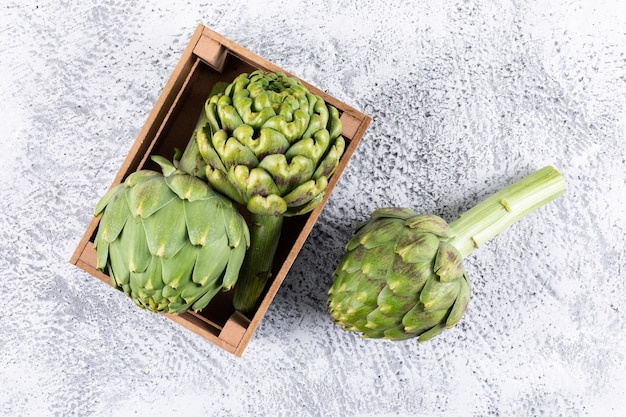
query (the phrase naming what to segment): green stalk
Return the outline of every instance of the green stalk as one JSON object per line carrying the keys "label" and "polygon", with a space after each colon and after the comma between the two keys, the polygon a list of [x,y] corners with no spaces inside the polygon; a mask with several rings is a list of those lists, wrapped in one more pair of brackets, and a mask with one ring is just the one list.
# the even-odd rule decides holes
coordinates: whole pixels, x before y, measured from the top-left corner
{"label": "green stalk", "polygon": [[258,301],[272,273],[273,262],[281,232],[284,215],[261,215],[252,213],[250,219],[250,246],[246,254],[235,288],[233,302],[234,308],[245,314],[253,313]]}
{"label": "green stalk", "polygon": [[448,242],[454,246],[461,254],[465,258],[481,245],[498,235],[511,225],[531,212],[562,195],[565,190],[565,182],[561,174],[553,167],[547,166],[529,175],[517,182],[489,197],[460,216],[450,224],[454,235]]}

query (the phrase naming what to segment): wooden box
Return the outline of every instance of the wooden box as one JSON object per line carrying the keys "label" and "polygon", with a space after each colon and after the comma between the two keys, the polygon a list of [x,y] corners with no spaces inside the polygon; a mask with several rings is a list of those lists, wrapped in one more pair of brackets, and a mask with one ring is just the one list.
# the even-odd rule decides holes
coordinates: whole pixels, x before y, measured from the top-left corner
{"label": "wooden box", "polygon": [[[120,183],[131,173],[142,168],[159,169],[149,158],[152,154],[161,155],[169,159],[173,158],[174,148],[184,149],[190,137],[204,103],[213,84],[218,81],[230,81],[239,74],[260,69],[277,72],[287,72],[229,40],[203,26],[199,25],[163,90],[118,173],[111,187]],[[205,309],[197,313],[189,312],[179,315],[165,315],[170,319],[233,354],[241,356],[301,248],[371,120],[369,117],[303,81],[309,90],[340,110],[346,149],[335,174],[331,177],[323,203],[309,214],[285,219],[283,229],[274,263],[273,277],[256,312],[249,318],[236,311],[231,305],[232,294],[228,292],[218,294]],[[99,219],[93,218],[73,255],[70,262],[110,285],[109,277],[96,269],[96,255],[93,242]]]}

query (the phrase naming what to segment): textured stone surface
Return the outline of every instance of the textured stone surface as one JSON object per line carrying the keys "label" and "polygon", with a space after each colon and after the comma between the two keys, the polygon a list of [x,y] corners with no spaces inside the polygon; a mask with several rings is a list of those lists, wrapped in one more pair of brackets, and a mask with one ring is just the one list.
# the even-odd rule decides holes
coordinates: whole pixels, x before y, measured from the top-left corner
{"label": "textured stone surface", "polygon": [[[625,6],[618,0],[528,1],[377,2],[308,0],[303,2],[263,1],[28,1],[0,1],[0,285],[4,306],[0,315],[0,414],[8,416],[115,416],[138,415],[287,416],[621,416],[626,408],[625,250],[626,214],[626,55]],[[235,358],[166,319],[141,311],[122,295],[68,263],[98,199],[108,187],[198,22],[206,25],[372,116],[373,122],[243,358]],[[567,195],[535,213],[477,251],[466,263],[474,284],[472,302],[460,326],[425,345],[362,340],[332,324],[325,311],[326,291],[332,281],[331,273],[354,226],[378,206],[406,206],[450,220],[484,196],[546,164],[558,166],[568,181]]]}

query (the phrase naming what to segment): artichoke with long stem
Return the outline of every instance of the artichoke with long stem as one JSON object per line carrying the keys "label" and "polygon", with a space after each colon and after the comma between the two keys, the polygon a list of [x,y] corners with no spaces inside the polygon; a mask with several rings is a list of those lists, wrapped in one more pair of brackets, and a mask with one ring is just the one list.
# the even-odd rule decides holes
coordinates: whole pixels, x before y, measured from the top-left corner
{"label": "artichoke with long stem", "polygon": [[246,314],[252,313],[271,275],[273,262],[285,216],[294,216],[310,212],[322,202],[329,178],[334,172],[345,149],[345,139],[341,136],[342,126],[337,109],[309,91],[300,81],[281,73],[258,71],[239,75],[220,92],[213,91],[207,100],[188,145],[176,163],[180,169],[206,180],[214,188],[246,208],[249,214],[251,241],[235,290],[233,300],[234,308]]}
{"label": "artichoke with long stem", "polygon": [[563,194],[566,185],[562,176],[554,167],[547,166],[487,198],[449,224],[443,219],[434,215],[422,215],[405,208],[386,208],[375,210],[369,219],[358,227],[356,232],[346,246],[346,251],[334,273],[336,279],[329,290],[328,307],[332,320],[345,329],[361,333],[363,337],[402,340],[415,337],[421,342],[426,341],[457,324],[464,315],[470,299],[470,282],[462,261],[482,244],[495,237],[516,221]]}

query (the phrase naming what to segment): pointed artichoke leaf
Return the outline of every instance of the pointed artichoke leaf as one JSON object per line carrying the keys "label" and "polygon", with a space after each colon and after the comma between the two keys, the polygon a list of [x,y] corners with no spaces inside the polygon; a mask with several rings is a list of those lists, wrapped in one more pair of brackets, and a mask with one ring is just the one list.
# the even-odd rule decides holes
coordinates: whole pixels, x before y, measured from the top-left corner
{"label": "pointed artichoke leaf", "polygon": [[183,153],[181,149],[177,147],[174,147],[174,151],[172,163],[178,168],[178,165]]}
{"label": "pointed artichoke leaf", "polygon": [[237,183],[245,184],[245,194],[248,199],[255,195],[267,196],[273,194],[280,195],[281,192],[270,174],[265,170],[261,168],[253,168],[247,172],[243,170],[240,173],[248,176],[244,179],[242,176]]}
{"label": "pointed artichoke leaf", "polygon": [[365,326],[367,329],[378,330],[384,330],[399,324],[400,321],[398,317],[392,316],[387,315],[378,308],[370,312],[367,316],[367,322]]}
{"label": "pointed artichoke leaf", "polygon": [[364,256],[363,262],[362,273],[369,277],[384,280],[395,255],[390,246],[381,245],[368,249]]}
{"label": "pointed artichoke leaf", "polygon": [[116,282],[114,286],[119,287],[125,284],[129,281],[130,275],[126,257],[126,253],[120,240],[116,240],[109,245],[109,264],[113,272],[112,277],[114,277]]}
{"label": "pointed artichoke leaf", "polygon": [[436,277],[432,270],[432,262],[420,262],[414,263],[404,262],[399,254],[395,256],[392,263],[386,275],[386,281],[391,291],[400,296],[416,296],[421,291],[428,280]]}
{"label": "pointed artichoke leaf", "polygon": [[[258,97],[254,100],[248,97],[234,97],[233,103],[238,115],[240,115],[242,122],[256,129],[260,129],[270,119],[277,115],[271,106],[268,106],[268,99],[267,94],[263,95]],[[253,111],[256,109],[260,109],[257,111]]]}
{"label": "pointed artichoke leaf", "polygon": [[176,302],[174,303],[170,303],[168,306],[168,313],[174,315],[182,314],[183,313],[189,310],[190,306],[191,305],[186,303],[180,302]]}
{"label": "pointed artichoke leaf", "polygon": [[244,124],[240,126],[233,132],[233,136],[241,143],[251,149],[259,160],[270,154],[283,154],[289,147],[289,143],[285,137],[278,131],[270,128],[262,128],[256,138],[255,136],[255,131],[252,126]]}
{"label": "pointed artichoke leaf", "polygon": [[97,261],[96,268],[101,271],[104,271],[108,261],[109,257],[109,243],[105,241],[96,239],[96,242],[98,242],[98,246],[94,245],[95,249],[96,247]]}
{"label": "pointed artichoke leaf", "polygon": [[361,278],[360,274],[338,274],[335,280],[328,290],[328,294],[334,296],[330,298],[333,308],[338,308],[337,305],[347,294],[356,292]]}
{"label": "pointed artichoke leaf", "polygon": [[246,245],[240,245],[232,249],[230,255],[227,266],[225,271],[221,288],[225,291],[230,290],[235,284],[239,276],[240,269],[246,254]]}
{"label": "pointed artichoke leaf", "polygon": [[371,307],[367,305],[360,302],[357,297],[349,296],[344,299],[340,305],[341,315],[345,317],[345,321],[352,322],[360,318],[364,319],[372,312]]}
{"label": "pointed artichoke leaf", "polygon": [[285,154],[287,159],[291,159],[297,156],[302,156],[311,161],[316,166],[327,150],[330,144],[330,137],[329,132],[325,129],[321,129],[315,133],[311,138],[304,138],[294,143]]}
{"label": "pointed artichoke leaf", "polygon": [[366,251],[365,247],[359,244],[352,249],[346,252],[340,260],[335,272],[337,275],[341,271],[348,273],[352,273],[361,269],[363,265],[363,259]]}
{"label": "pointed artichoke leaf", "polygon": [[313,106],[314,113],[310,116],[309,124],[306,130],[302,135],[303,138],[307,138],[313,136],[313,134],[319,130],[324,129],[327,125],[329,117],[329,113],[327,105],[321,97],[316,96],[316,100]]}
{"label": "pointed artichoke leaf", "polygon": [[147,304],[147,295],[145,292],[145,285],[148,279],[148,269],[143,272],[130,272],[130,278],[129,282],[131,290],[130,297],[136,300],[141,300],[144,307],[144,309]]}
{"label": "pointed artichoke leaf", "polygon": [[165,178],[165,181],[168,186],[180,199],[192,201],[205,200],[215,197],[215,194],[205,182],[194,176],[183,174],[173,174]]}
{"label": "pointed artichoke leaf", "polygon": [[123,235],[120,240],[122,244],[122,249],[126,255],[129,271],[134,272],[142,272],[146,270],[150,264],[152,257],[148,247],[144,228],[140,218],[131,218],[128,220],[124,230]]}
{"label": "pointed artichoke leaf", "polygon": [[324,192],[327,187],[328,183],[327,179],[324,176],[315,180],[309,180],[299,185],[283,197],[288,207],[300,207],[314,199]]}
{"label": "pointed artichoke leaf", "polygon": [[345,141],[343,137],[339,136],[335,141],[335,143],[330,147],[323,160],[319,164],[316,170],[313,175],[313,178],[330,177],[335,171],[345,150]]}
{"label": "pointed artichoke leaf", "polygon": [[109,278],[110,285],[114,288],[121,291],[123,290],[123,287],[119,285],[114,273],[110,265],[107,265],[107,274]]}
{"label": "pointed artichoke leaf", "polygon": [[450,313],[446,321],[446,327],[450,328],[456,325],[461,319],[464,315],[467,308],[469,304],[471,294],[471,290],[469,282],[465,275],[460,281],[461,283],[461,287]]}
{"label": "pointed artichoke leaf", "polygon": [[219,130],[213,134],[211,141],[212,145],[226,168],[238,165],[244,165],[250,167],[256,167],[259,163],[258,159],[251,149],[248,148],[234,138],[230,137],[226,130]]}
{"label": "pointed artichoke leaf", "polygon": [[428,341],[442,333],[446,328],[446,326],[442,324],[439,324],[421,334],[418,338],[418,342],[421,343]]}
{"label": "pointed artichoke leaf", "polygon": [[127,188],[133,187],[137,184],[145,181],[149,179],[162,176],[162,174],[158,172],[151,170],[143,169],[132,173],[127,177],[123,183]]}
{"label": "pointed artichoke leaf", "polygon": [[194,302],[190,307],[191,310],[197,312],[205,308],[214,297],[220,291],[221,287],[218,282],[204,288],[205,290],[204,294]]}
{"label": "pointed artichoke leaf", "polygon": [[168,177],[178,170],[177,169],[173,163],[164,157],[160,155],[152,155],[151,160],[159,165],[161,169],[164,176]]}
{"label": "pointed artichoke leaf", "polygon": [[281,194],[285,194],[292,190],[296,187],[311,179],[315,167],[314,163],[310,159],[300,155],[296,155],[289,161],[284,154],[275,154],[266,156],[257,166],[267,171],[273,179]]}
{"label": "pointed artichoke leaf", "polygon": [[240,246],[248,247],[250,243],[250,236],[247,224],[243,218],[239,213],[232,205],[229,201],[223,200],[219,211],[222,215],[222,223],[228,238],[228,244],[232,249]]}
{"label": "pointed artichoke leaf", "polygon": [[417,232],[410,228],[404,227],[403,231],[396,245],[395,250],[402,258],[406,262],[421,262],[433,260],[439,247],[440,242],[437,236],[429,233],[423,233]]}
{"label": "pointed artichoke leaf", "polygon": [[113,195],[103,213],[98,226],[99,230],[97,235],[103,240],[110,243],[118,238],[131,214],[127,204],[125,192],[120,192]]}
{"label": "pointed artichoke leaf", "polygon": [[185,219],[189,241],[194,245],[203,246],[210,243],[215,240],[219,239],[224,235],[225,231],[223,227],[223,209],[221,204],[216,202],[220,199],[216,199],[209,202],[201,200],[199,201],[183,201],[183,215]]}
{"label": "pointed artichoke leaf", "polygon": [[375,210],[371,213],[371,217],[374,218],[384,217],[395,218],[403,220],[406,220],[412,217],[417,215],[413,210],[406,208],[389,207],[387,208],[380,208]]}
{"label": "pointed artichoke leaf", "polygon": [[231,249],[228,243],[228,237],[224,236],[220,239],[216,240],[200,249],[198,253],[197,258],[192,277],[192,281],[197,284],[203,286],[217,281],[222,275],[229,261]]}
{"label": "pointed artichoke leaf", "polygon": [[199,150],[198,142],[195,138],[196,132],[195,130],[184,151],[178,160],[178,168],[184,172],[202,179],[206,179],[205,169],[207,164]]}
{"label": "pointed artichoke leaf", "polygon": [[[302,137],[308,125],[310,118],[308,113],[297,110],[290,115],[285,112],[282,114],[276,115],[267,119],[260,128],[265,129],[270,129],[279,132],[288,142],[292,144]],[[291,115],[291,120],[288,119]]]}
{"label": "pointed artichoke leaf", "polygon": [[168,285],[165,285],[162,291],[162,296],[168,300],[170,304],[170,305],[174,303],[178,302],[180,293],[182,292],[182,289],[180,289],[174,288]]}
{"label": "pointed artichoke leaf", "polygon": [[235,186],[230,180],[231,172],[227,174],[217,169],[213,169],[210,165],[206,165],[205,175],[207,180],[213,188],[233,201],[241,204],[245,203],[243,191]]}
{"label": "pointed artichoke leaf", "polygon": [[211,142],[211,138],[213,135],[213,131],[209,125],[207,125],[203,128],[199,128],[196,132],[195,137],[195,141],[197,145],[198,151],[205,163],[209,165],[213,168],[225,173],[227,170]]}
{"label": "pointed artichoke leaf", "polygon": [[169,188],[164,180],[163,176],[160,175],[155,177],[149,178],[142,181],[127,189],[127,201],[133,217],[140,216],[145,219],[147,218],[177,197]]}
{"label": "pointed artichoke leaf", "polygon": [[159,313],[170,313],[171,310],[169,301],[165,298],[164,297],[160,297],[160,298],[154,300],[157,304],[156,309],[155,311]]}
{"label": "pointed artichoke leaf", "polygon": [[329,290],[330,293],[338,294],[349,293],[356,293],[361,281],[366,278],[361,272],[360,270],[348,273],[344,271],[338,273],[336,278]]}
{"label": "pointed artichoke leaf", "polygon": [[435,259],[434,270],[442,282],[450,282],[461,278],[465,272],[462,256],[454,246],[444,241],[440,242],[438,251]]}
{"label": "pointed artichoke leaf", "polygon": [[435,278],[427,281],[420,295],[420,301],[423,303],[426,310],[437,310],[450,308],[456,299],[461,287],[460,280],[449,282],[442,282]]}
{"label": "pointed artichoke leaf", "polygon": [[377,278],[371,278],[364,276],[358,281],[358,285],[353,295],[362,303],[370,306],[372,310],[378,307],[378,298],[386,286],[386,284],[384,280]]}
{"label": "pointed artichoke leaf", "polygon": [[328,105],[329,115],[328,130],[330,134],[331,139],[334,139],[338,137],[342,134],[342,130],[343,128],[338,109],[331,105]]}
{"label": "pointed artichoke leaf", "polygon": [[[193,304],[197,300],[204,295],[209,287],[207,287],[191,282],[185,286],[181,292],[180,297],[184,304],[189,305]],[[189,308],[186,306],[183,308],[178,309],[180,310],[184,310],[184,308]]]}
{"label": "pointed artichoke leaf", "polygon": [[123,193],[124,188],[124,184],[119,184],[110,188],[105,194],[97,203],[94,209],[94,216],[96,217],[102,214],[105,209],[113,197],[118,193]]}
{"label": "pointed artichoke leaf", "polygon": [[212,87],[209,93],[208,97],[210,98],[212,97],[220,94],[224,94],[227,88],[230,83],[221,81],[217,81]]}
{"label": "pointed artichoke leaf", "polygon": [[381,218],[379,219],[375,219],[363,227],[356,233],[354,238],[361,244],[367,248],[374,248],[383,245],[395,245],[404,227],[402,223],[392,218]]}
{"label": "pointed artichoke leaf", "polygon": [[246,206],[248,210],[252,213],[263,215],[282,215],[287,209],[287,205],[282,197],[272,194],[265,197],[259,195],[255,195],[250,198]]}
{"label": "pointed artichoke leaf", "polygon": [[173,256],[168,258],[161,258],[162,279],[164,284],[174,289],[179,289],[185,284],[190,281],[193,270],[199,250],[199,248],[187,242],[184,247]]}
{"label": "pointed artichoke leaf", "polygon": [[[346,245],[346,250],[353,250],[356,246],[361,245],[361,238],[367,234],[372,230],[383,227],[377,223],[382,220],[370,217],[370,218],[362,222],[355,227],[355,233]],[[394,222],[388,222],[392,224]]]}
{"label": "pointed artichoke leaf", "polygon": [[382,338],[389,340],[398,341],[404,340],[415,337],[415,335],[404,331],[404,327],[401,325],[388,329],[384,330],[384,334],[383,334]]}
{"label": "pointed artichoke leaf", "polygon": [[352,328],[346,327],[345,326],[346,330],[362,332],[361,337],[361,338],[366,339],[377,339],[384,338],[385,332],[387,331],[383,330],[371,330],[364,326],[353,326]]}
{"label": "pointed artichoke leaf", "polygon": [[151,257],[151,261],[146,271],[147,273],[146,281],[144,286],[144,290],[151,293],[152,296],[155,291],[159,293],[163,287],[162,274],[162,267],[161,260],[156,257]]}
{"label": "pointed artichoke leaf", "polygon": [[419,302],[401,319],[406,332],[412,333],[418,335],[423,333],[445,320],[445,318],[448,312],[446,309],[440,310],[426,310],[421,302]]}
{"label": "pointed artichoke leaf", "polygon": [[162,257],[168,258],[173,256],[184,246],[188,239],[185,217],[183,214],[184,210],[182,201],[176,197],[163,207],[156,213],[142,220],[146,235],[148,246],[152,255]]}
{"label": "pointed artichoke leaf", "polygon": [[241,198],[246,204],[250,197],[251,197],[248,193],[248,183],[250,175],[251,168],[247,166],[243,165],[239,165],[230,167],[226,175],[226,180],[233,187],[235,187],[237,194],[241,195]]}
{"label": "pointed artichoke leaf", "polygon": [[308,213],[312,211],[321,204],[325,196],[325,192],[321,192],[314,197],[306,203],[302,205],[298,206],[292,206],[288,207],[287,211],[284,213],[286,217],[290,217],[297,216]]}
{"label": "pointed artichoke leaf", "polygon": [[452,236],[452,231],[447,222],[439,216],[433,215],[417,215],[407,219],[406,225],[411,228],[421,232],[431,233],[441,237],[447,238]]}
{"label": "pointed artichoke leaf", "polygon": [[227,96],[220,96],[217,102],[217,115],[223,129],[228,131],[232,131],[242,124],[244,123],[240,116],[235,107],[231,105],[231,99]]}
{"label": "pointed artichoke leaf", "polygon": [[208,98],[205,103],[204,108],[204,113],[208,121],[208,124],[211,128],[213,132],[220,130],[222,127],[217,112],[217,103],[222,96],[218,94]]}
{"label": "pointed artichoke leaf", "polygon": [[316,96],[308,91],[304,94],[306,94],[306,98],[308,103],[306,110],[308,111],[309,117],[313,115],[315,110],[315,106],[318,100],[322,100],[321,97]]}
{"label": "pointed artichoke leaf", "polygon": [[333,316],[335,311],[339,311],[340,306],[344,298],[345,298],[349,295],[343,292],[335,292],[333,289],[335,283],[337,283],[337,279],[331,287],[327,293],[335,295],[329,298],[327,303],[329,308],[329,311]]}
{"label": "pointed artichoke leaf", "polygon": [[393,293],[389,287],[385,286],[379,295],[377,301],[379,310],[386,315],[396,317],[401,317],[415,306],[417,297],[414,296],[410,297],[403,297]]}

